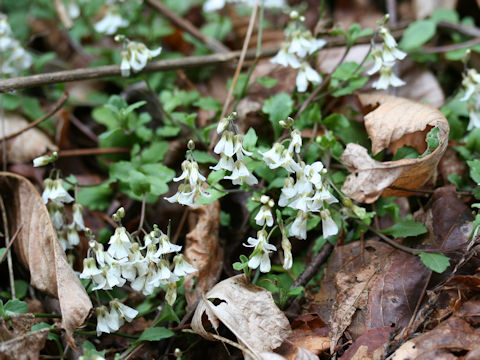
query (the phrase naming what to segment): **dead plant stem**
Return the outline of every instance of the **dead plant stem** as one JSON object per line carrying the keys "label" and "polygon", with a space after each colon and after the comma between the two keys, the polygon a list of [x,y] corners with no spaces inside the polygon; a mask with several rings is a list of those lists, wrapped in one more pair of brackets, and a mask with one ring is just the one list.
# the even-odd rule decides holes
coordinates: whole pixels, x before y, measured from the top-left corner
{"label": "dead plant stem", "polygon": [[23,227],[23,223],[21,226],[19,226],[10,240],[7,246],[6,247],[4,254],[0,257],[0,264],[3,262],[8,253],[10,249],[17,237]]}
{"label": "dead plant stem", "polygon": [[14,275],[13,270],[13,265],[10,246],[10,241],[7,214],[3,198],[0,194],[0,209],[2,217],[3,227],[4,225],[5,242],[7,250],[6,249],[7,257],[7,262],[9,274],[9,279],[11,291],[11,298],[14,299],[16,298],[15,291]]}

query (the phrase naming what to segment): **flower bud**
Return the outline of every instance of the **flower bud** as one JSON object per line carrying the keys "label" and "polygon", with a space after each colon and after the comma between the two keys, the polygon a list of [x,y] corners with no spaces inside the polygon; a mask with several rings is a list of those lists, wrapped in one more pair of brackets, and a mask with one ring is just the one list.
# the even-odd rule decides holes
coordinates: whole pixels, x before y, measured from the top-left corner
{"label": "flower bud", "polygon": [[193,151],[195,149],[195,145],[194,141],[190,139],[187,144],[188,149]]}

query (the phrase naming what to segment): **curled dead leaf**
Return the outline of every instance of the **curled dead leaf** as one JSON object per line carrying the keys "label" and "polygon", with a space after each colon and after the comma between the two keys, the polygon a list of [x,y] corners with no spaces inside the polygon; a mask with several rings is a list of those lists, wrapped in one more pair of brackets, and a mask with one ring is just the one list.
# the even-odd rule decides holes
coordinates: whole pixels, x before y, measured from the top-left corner
{"label": "curled dead leaf", "polygon": [[18,227],[23,226],[14,245],[16,253],[25,266],[29,269],[31,277],[31,284],[38,289],[58,298],[62,314],[62,327],[66,331],[69,342],[73,345],[72,333],[74,329],[82,325],[92,308],[92,304],[83,286],[68,263],[64,252],[58,240],[46,207],[43,202],[40,195],[32,184],[25,178],[12,173],[0,172],[0,188],[6,207],[10,233],[14,233]]}
{"label": "curled dead leaf", "polygon": [[[189,215],[192,226],[191,230],[186,236],[185,253],[186,259],[199,271],[186,277],[184,283],[186,299],[189,307],[196,303],[202,295],[217,283],[223,267],[223,249],[220,247],[218,234],[220,221],[220,203],[217,201],[208,205],[201,205],[191,209]],[[197,281],[193,280],[198,276]]]}
{"label": "curled dead leaf", "polygon": [[[43,132],[35,128],[33,128],[6,142],[7,154],[7,162],[16,164],[28,162],[48,151],[59,150]],[[7,136],[23,129],[29,124],[24,118],[16,114],[10,113],[5,114],[5,135]],[[0,137],[4,137],[0,129]],[[1,155],[0,157],[0,164],[1,162]]]}
{"label": "curled dead leaf", "polygon": [[372,152],[375,156],[381,151],[388,148],[394,153],[403,146],[410,146],[414,148],[421,154],[428,148],[425,139],[429,131],[434,128],[438,129],[439,146],[431,153],[421,158],[382,162],[372,159],[365,148],[357,144],[349,143],[342,156],[342,161],[351,173],[347,178],[342,188],[345,194],[357,201],[371,204],[381,196],[407,196],[412,194],[409,190],[415,190],[424,184],[434,175],[437,165],[445,151],[448,144],[449,125],[442,113],[431,106],[414,101],[389,95],[377,94],[361,94],[358,99],[364,108],[376,108],[365,116],[364,121],[366,130],[372,142]]}
{"label": "curled dead leaf", "polygon": [[[238,275],[220,282],[211,289],[199,303],[195,312],[192,322],[192,329],[206,339],[215,340],[204,328],[202,322],[202,317],[205,313],[216,330],[220,321],[237,337],[238,341],[249,349],[252,353],[261,358],[261,353],[271,351],[279,346],[291,331],[289,323],[283,312],[275,305],[271,293],[264,289],[247,282],[246,278],[242,275]],[[217,301],[220,301],[216,306]]]}

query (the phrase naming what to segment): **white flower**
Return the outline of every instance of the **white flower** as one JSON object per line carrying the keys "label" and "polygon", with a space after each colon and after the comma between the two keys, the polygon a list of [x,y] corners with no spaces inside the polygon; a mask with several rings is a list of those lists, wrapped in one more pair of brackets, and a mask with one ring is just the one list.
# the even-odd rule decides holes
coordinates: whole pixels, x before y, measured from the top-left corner
{"label": "white flower", "polygon": [[157,257],[160,257],[162,255],[174,252],[179,252],[182,248],[182,246],[176,245],[171,243],[167,235],[163,234],[162,234],[159,239],[158,250],[156,254]]}
{"label": "white flower", "polygon": [[402,60],[408,55],[404,52],[395,47],[390,48],[384,45],[382,53],[383,62],[386,64],[393,63],[397,60]]}
{"label": "white flower", "polygon": [[176,282],[169,282],[167,286],[167,290],[166,292],[165,299],[170,306],[172,306],[174,303],[176,299],[177,295],[177,286]]}
{"label": "white flower", "polygon": [[282,154],[282,159],[281,166],[287,170],[288,172],[293,173],[301,171],[301,167],[296,163],[292,157],[291,152],[287,149],[285,149]]}
{"label": "white flower", "polygon": [[96,262],[94,258],[85,258],[83,261],[83,270],[81,274],[80,273],[80,278],[85,279],[91,279],[93,276],[98,275],[102,273],[102,271],[97,268]]}
{"label": "white flower", "polygon": [[282,236],[282,247],[284,254],[284,259],[283,268],[287,270],[291,268],[293,264],[293,260],[291,250],[291,244],[289,240],[286,236]]}
{"label": "white flower", "polygon": [[291,33],[292,37],[288,51],[289,53],[298,55],[301,58],[305,58],[308,54],[312,54],[326,45],[326,40],[313,38],[309,30],[305,31],[296,30]]}
{"label": "white flower", "polygon": [[384,63],[382,55],[382,53],[379,49],[375,49],[372,51],[372,55],[374,62],[374,63],[373,67],[369,70],[367,72],[368,75],[372,75],[378,72],[382,67]]}
{"label": "white flower", "polygon": [[126,51],[122,51],[122,60],[120,65],[122,76],[126,77],[130,75],[130,70],[133,70],[133,72],[137,72],[143,69],[147,64],[148,60],[159,55],[162,49],[161,47],[154,50],[148,49],[144,44],[139,42],[129,41],[127,47]]}
{"label": "white flower", "polygon": [[35,167],[39,167],[44,166],[54,161],[58,158],[58,154],[57,152],[53,152],[52,155],[46,155],[38,157],[33,160],[33,166]]}
{"label": "white flower", "polygon": [[105,290],[109,290],[116,286],[122,287],[125,283],[127,281],[121,277],[121,268],[119,264],[113,264],[102,267],[102,273],[94,276],[92,279],[94,284],[96,285],[92,290],[97,290],[101,289]]}
{"label": "white flower", "polygon": [[309,83],[316,84],[320,83],[321,79],[320,75],[306,62],[303,62],[298,72],[296,79],[296,84],[298,92],[305,92],[307,89]]}
{"label": "white flower", "polygon": [[220,120],[217,126],[217,128],[216,130],[218,134],[220,134],[228,128],[230,124],[230,120],[228,118],[224,118]]}
{"label": "white flower", "polygon": [[302,139],[300,131],[296,129],[294,129],[291,134],[291,140],[288,148],[288,152],[293,153],[294,150],[297,154],[300,153],[302,144]]}
{"label": "white flower", "polygon": [[282,154],[284,150],[284,146],[283,145],[279,143],[275,143],[272,148],[264,153],[259,152],[263,157],[264,162],[268,165],[270,169],[274,169],[279,167],[282,166],[283,160]]}
{"label": "white flower", "polygon": [[235,163],[234,168],[230,176],[225,176],[224,179],[230,179],[234,185],[241,185],[245,181],[249,185],[254,185],[258,183],[258,181],[254,175],[250,173],[248,169],[244,160],[237,160]]}
{"label": "white flower", "polygon": [[325,239],[338,233],[338,227],[335,222],[334,222],[328,209],[324,209],[320,213],[322,220],[322,227],[323,235],[324,239]]}
{"label": "white flower", "polygon": [[76,0],[67,0],[66,4],[67,8],[67,11],[71,19],[75,19],[79,17],[80,15],[80,9],[78,5],[75,1]]}
{"label": "white flower", "polygon": [[[64,203],[71,203],[75,199],[67,192],[63,186],[63,179],[57,179],[52,181],[50,190],[45,189],[44,193],[43,193],[42,197],[45,203],[49,200],[56,201]],[[44,185],[47,187],[49,184]],[[47,182],[47,180],[44,181]]]}
{"label": "white flower", "polygon": [[478,111],[470,111],[469,114],[470,118],[469,123],[467,129],[469,131],[473,129],[474,128],[480,128],[480,115]]}
{"label": "white flower", "polygon": [[289,52],[288,49],[289,45],[287,42],[286,44],[282,46],[280,50],[276,55],[276,56],[270,59],[270,62],[281,65],[285,67],[291,67],[295,69],[300,68],[301,64],[299,60],[295,54]]}
{"label": "white flower", "polygon": [[120,314],[121,318],[127,320],[125,321],[130,322],[138,315],[138,311],[121,303],[118,299],[115,299],[109,302],[111,310],[112,311],[114,311]]}
{"label": "white flower", "polygon": [[101,333],[109,333],[113,331],[117,331],[119,327],[117,327],[117,323],[116,319],[112,318],[108,310],[105,306],[100,306],[96,308],[97,324],[96,330],[97,332],[97,336],[100,336]]}
{"label": "white flower", "polygon": [[285,207],[291,199],[293,199],[297,194],[297,193],[294,186],[294,179],[289,176],[285,178],[284,182],[284,186],[281,190],[281,194],[278,203],[279,206]]}
{"label": "white flower", "polygon": [[108,35],[112,35],[117,32],[118,29],[122,27],[127,27],[130,23],[125,19],[123,19],[117,6],[109,6],[103,18],[98,22],[94,26],[95,31]]}
{"label": "white flower", "polygon": [[181,184],[178,188],[177,193],[168,198],[163,198],[171,203],[177,202],[183,205],[192,206],[194,203],[194,199],[196,195],[204,196],[206,197],[210,197],[210,194],[204,192],[201,186],[197,185],[193,190],[188,183],[186,184]]}
{"label": "white flower", "polygon": [[73,248],[75,246],[79,244],[80,240],[79,234],[78,233],[74,226],[73,222],[72,224],[68,226],[67,233],[67,239],[69,246],[69,248]]}
{"label": "white flower", "polygon": [[383,67],[380,71],[380,78],[372,84],[373,87],[377,89],[388,89],[390,86],[397,87],[405,85],[405,82],[399,78],[395,75],[392,68],[390,67]]}
{"label": "white flower", "polygon": [[385,45],[389,48],[395,48],[397,47],[397,43],[393,36],[391,35],[390,31],[386,28],[382,26],[379,30],[379,32],[383,39]]}
{"label": "white flower", "polygon": [[290,235],[305,240],[307,237],[307,223],[308,213],[305,212],[300,210],[297,214],[295,219],[289,231]]}
{"label": "white flower", "polygon": [[480,74],[474,69],[469,69],[466,75],[464,73],[463,81],[462,79],[462,84],[465,89],[465,93],[464,96],[459,100],[462,101],[468,101],[474,93],[478,93],[480,89]]}
{"label": "white flower", "polygon": [[269,255],[272,251],[276,251],[276,247],[273,245],[268,243],[267,238],[267,232],[264,230],[259,230],[257,234],[258,239],[250,237],[246,240],[248,244],[243,244],[244,246],[249,247],[255,247],[251,257],[247,265],[254,270],[260,266],[260,272],[266,273],[270,271],[271,265]]}
{"label": "white flower", "polygon": [[233,171],[234,163],[234,161],[232,157],[229,157],[222,153],[220,155],[220,159],[216,166],[210,166],[210,169],[215,170],[222,170]]}
{"label": "white flower", "polygon": [[214,148],[214,152],[217,154],[221,154],[222,153],[228,157],[232,157],[235,153],[235,149],[234,140],[235,139],[234,134],[230,131],[224,131],[221,138]]}
{"label": "white flower", "polygon": [[107,251],[113,258],[118,259],[126,258],[129,254],[129,249],[131,248],[132,244],[128,235],[124,227],[117,227],[114,233],[111,237],[109,241],[109,247]]}
{"label": "white flower", "polygon": [[178,254],[174,256],[173,262],[175,266],[173,273],[178,276],[184,276],[190,273],[193,273],[197,271],[193,266],[188,263],[183,254]]}
{"label": "white flower", "polygon": [[269,227],[273,226],[273,221],[274,223],[273,216],[271,211],[271,207],[267,205],[262,205],[259,211],[255,217],[255,220],[257,225],[262,226],[266,223]]}
{"label": "white flower", "polygon": [[53,226],[58,230],[62,229],[64,225],[64,207],[62,203],[58,202],[48,202],[47,207],[50,217]]}
{"label": "white flower", "polygon": [[83,206],[82,205],[78,203],[74,203],[72,207],[73,213],[73,223],[78,231],[85,230],[86,230],[86,228],[84,224],[83,213],[82,215],[83,210]]}

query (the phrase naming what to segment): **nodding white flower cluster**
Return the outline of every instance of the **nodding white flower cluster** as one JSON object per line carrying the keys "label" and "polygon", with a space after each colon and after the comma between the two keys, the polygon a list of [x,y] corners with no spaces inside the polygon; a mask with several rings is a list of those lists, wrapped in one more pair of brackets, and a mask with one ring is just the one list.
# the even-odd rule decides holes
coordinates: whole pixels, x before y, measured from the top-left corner
{"label": "nodding white flower cluster", "polygon": [[108,35],[112,35],[116,33],[119,28],[126,27],[129,25],[129,21],[123,18],[120,12],[120,8],[115,4],[111,3],[106,5],[107,7],[105,14],[102,19],[97,22],[94,26],[95,31],[104,34]]}
{"label": "nodding white flower cluster", "polygon": [[[301,133],[297,130],[292,130],[289,148],[285,148],[283,144],[279,143],[274,144],[272,148],[266,152],[262,153],[265,163],[272,169],[282,167],[290,173],[284,180],[284,186],[281,190],[281,194],[278,203],[279,206],[283,207],[287,206],[298,211],[294,221],[289,231],[290,236],[294,236],[300,239],[306,239],[308,213],[319,213],[322,218],[322,224],[323,236],[326,238],[335,234],[338,232],[338,227],[332,219],[329,211],[325,205],[334,203],[338,201],[330,192],[323,180],[326,170],[320,160],[311,164],[306,164],[298,158],[298,162],[294,160],[294,156],[298,156],[302,144]],[[291,176],[295,173],[295,179]]]}
{"label": "nodding white flower cluster", "polygon": [[320,83],[321,77],[318,72],[311,67],[307,61],[307,57],[313,54],[326,45],[326,41],[322,39],[316,39],[309,30],[299,24],[305,20],[295,10],[289,15],[293,21],[285,30],[286,40],[282,43],[280,51],[269,61],[286,67],[288,66],[299,70],[296,79],[296,84],[298,92],[306,92],[309,83],[316,84]]}
{"label": "nodding white flower cluster", "polygon": [[110,239],[108,248],[105,252],[103,245],[91,239],[89,254],[93,252],[94,256],[85,258],[83,271],[79,277],[83,279],[91,279],[94,286],[92,290],[112,290],[115,286],[121,287],[128,281],[133,289],[147,295],[152,294],[156,288],[162,285],[167,285],[166,301],[172,306],[176,298],[176,282],[183,276],[197,271],[186,260],[182,254],[175,255],[173,260],[174,266],[173,272],[170,268],[169,254],[179,252],[182,247],[171,243],[169,237],[155,226],[153,231],[143,237],[143,246],[138,242],[134,240],[124,227],[117,227]]}
{"label": "nodding white flower cluster", "polygon": [[247,244],[243,244],[244,246],[249,247],[254,247],[254,251],[250,257],[248,264],[249,267],[253,269],[260,267],[260,271],[266,273],[270,271],[271,267],[270,259],[269,255],[272,251],[276,251],[276,247],[273,245],[268,243],[268,233],[263,229],[257,232],[257,238],[249,237],[247,240]]}
{"label": "nodding white flower cluster", "polygon": [[98,337],[101,333],[109,333],[117,331],[125,322],[125,321],[130,322],[138,315],[138,311],[122,303],[118,299],[114,299],[109,303],[110,309],[103,305],[96,308],[97,324],[96,332]]}
{"label": "nodding white flower cluster", "polygon": [[[220,155],[220,159],[216,166],[210,168],[214,170],[222,170],[230,171],[231,175],[226,176],[223,178],[231,180],[233,185],[241,185],[245,183],[249,185],[254,185],[258,183],[257,178],[248,170],[244,155],[249,156],[253,154],[244,149],[243,144],[243,135],[235,133],[229,129],[231,122],[236,115],[234,112],[232,115],[227,118],[222,119],[217,127],[217,133],[222,136],[214,148],[214,152]],[[236,127],[233,123],[231,127]]]}
{"label": "nodding white flower cluster", "polygon": [[465,89],[465,95],[459,100],[467,102],[467,109],[469,113],[470,119],[467,129],[469,131],[475,128],[480,127],[480,74],[474,69],[469,69],[463,76],[462,84]]}
{"label": "nodding white flower cluster", "polygon": [[7,15],[0,13],[0,51],[1,63],[0,70],[2,75],[17,76],[22,71],[29,68],[32,64],[32,60],[31,56],[20,44],[13,36],[10,25],[8,23]]}
{"label": "nodding white flower cluster", "polygon": [[383,45],[379,48],[375,48],[372,53],[372,56],[374,60],[374,66],[367,72],[370,76],[380,71],[380,76],[378,80],[373,83],[372,86],[377,89],[388,89],[390,86],[397,87],[405,85],[405,82],[396,76],[393,70],[396,61],[404,59],[406,57],[406,53],[397,49],[397,44],[394,38],[391,34],[388,29],[381,25],[379,32],[383,40]]}
{"label": "nodding white flower cluster", "polygon": [[122,76],[126,77],[130,76],[131,69],[134,72],[139,72],[147,65],[148,61],[154,57],[158,56],[161,52],[162,48],[158,47],[157,49],[151,50],[146,47],[146,45],[140,42],[131,41],[126,39],[126,44],[124,49],[121,54],[122,59],[120,67]]}
{"label": "nodding white flower cluster", "polygon": [[44,190],[42,194],[42,198],[47,207],[52,223],[57,233],[57,236],[64,250],[73,249],[80,241],[79,231],[85,231],[86,229],[83,217],[83,206],[77,202],[72,205],[72,222],[68,224],[66,221],[66,217],[64,205],[72,202],[75,200],[65,189],[63,185],[63,180],[59,178],[54,180],[47,178],[44,182]]}
{"label": "nodding white flower cluster", "polygon": [[196,195],[208,197],[211,195],[203,190],[203,188],[206,183],[206,178],[199,172],[198,163],[194,160],[192,155],[192,160],[184,160],[181,166],[183,172],[180,176],[173,179],[176,182],[184,180],[184,183],[179,185],[177,193],[170,197],[164,199],[172,203],[178,202],[183,205],[193,206]]}
{"label": "nodding white flower cluster", "polygon": [[[212,12],[223,8],[227,4],[225,3],[230,3],[248,6],[249,7],[253,7],[255,3],[255,0],[207,0],[203,6],[203,11],[208,12]],[[266,8],[283,8],[286,4],[284,0],[264,0],[263,6]]]}

